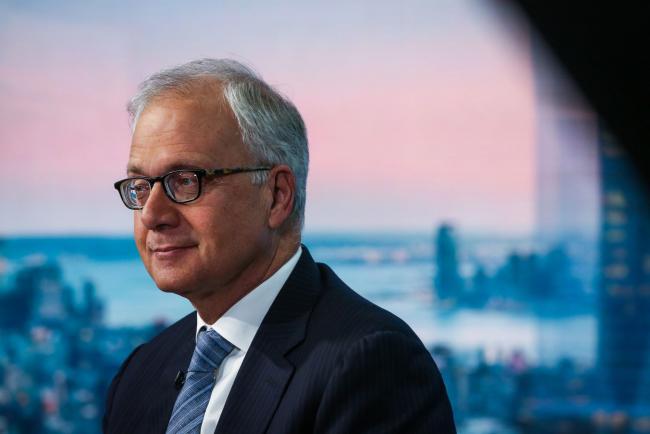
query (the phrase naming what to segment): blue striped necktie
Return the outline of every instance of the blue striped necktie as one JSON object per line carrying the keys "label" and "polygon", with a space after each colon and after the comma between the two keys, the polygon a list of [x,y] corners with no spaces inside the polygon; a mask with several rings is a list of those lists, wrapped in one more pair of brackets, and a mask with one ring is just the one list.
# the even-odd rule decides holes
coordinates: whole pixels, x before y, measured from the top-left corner
{"label": "blue striped necktie", "polygon": [[175,402],[171,417],[167,427],[166,434],[177,434],[200,433],[201,426],[205,411],[210,398],[215,381],[216,372],[223,360],[234,349],[233,345],[212,329],[199,331],[195,349],[187,373],[184,385]]}

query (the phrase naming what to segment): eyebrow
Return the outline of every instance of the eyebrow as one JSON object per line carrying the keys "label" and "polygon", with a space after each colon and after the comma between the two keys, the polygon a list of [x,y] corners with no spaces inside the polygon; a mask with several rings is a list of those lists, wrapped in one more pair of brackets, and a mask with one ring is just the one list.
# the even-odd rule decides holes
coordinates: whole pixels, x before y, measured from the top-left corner
{"label": "eyebrow", "polygon": [[[175,163],[175,164],[168,166],[167,165],[160,175],[173,171],[178,170],[189,169],[193,170],[198,169],[205,169],[205,167],[196,164],[190,163]],[[144,171],[139,166],[135,165],[127,165],[127,174],[140,175],[144,175]],[[212,169],[212,167],[208,167],[208,169]]]}
{"label": "eyebrow", "polygon": [[142,172],[142,171],[138,166],[134,165],[127,165],[126,171],[127,175],[134,174],[141,174]]}

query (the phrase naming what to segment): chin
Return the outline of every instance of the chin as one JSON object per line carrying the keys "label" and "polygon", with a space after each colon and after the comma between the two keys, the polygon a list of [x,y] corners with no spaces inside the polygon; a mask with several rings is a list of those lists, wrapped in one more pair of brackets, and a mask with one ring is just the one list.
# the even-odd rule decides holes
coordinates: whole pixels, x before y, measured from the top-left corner
{"label": "chin", "polygon": [[178,288],[186,285],[189,277],[187,270],[187,265],[185,265],[180,261],[169,261],[161,260],[154,254],[149,254],[143,264],[148,273],[158,287],[160,289],[166,292],[174,291],[174,288]]}
{"label": "chin", "polygon": [[179,287],[171,286],[170,286],[156,282],[155,281],[157,288],[163,292],[170,293],[175,293],[180,295],[180,291],[177,288]]}
{"label": "chin", "polygon": [[192,287],[192,282],[182,276],[177,275],[177,273],[164,272],[149,272],[154,282],[159,289],[164,292],[177,294],[183,296],[188,292],[188,288]]}

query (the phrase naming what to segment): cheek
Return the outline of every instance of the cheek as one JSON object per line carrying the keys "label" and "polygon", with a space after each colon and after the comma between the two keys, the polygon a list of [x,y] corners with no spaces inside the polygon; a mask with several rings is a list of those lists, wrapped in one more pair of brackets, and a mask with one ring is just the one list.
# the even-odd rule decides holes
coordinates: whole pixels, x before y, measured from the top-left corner
{"label": "cheek", "polygon": [[192,216],[187,216],[193,231],[199,237],[203,252],[206,256],[221,256],[239,248],[243,244],[249,243],[250,237],[259,231],[259,224],[255,224],[250,214],[250,209],[246,209],[234,199],[228,207],[220,203],[213,205],[209,212],[196,214]]}
{"label": "cheek", "polygon": [[215,251],[222,252],[223,249],[228,249],[230,242],[237,234],[240,227],[232,222],[228,216],[221,215],[219,216],[215,215],[211,218],[205,218],[198,220],[194,226],[194,230],[199,236],[202,244],[205,248],[207,253],[211,255],[215,254]]}
{"label": "cheek", "polygon": [[[183,219],[189,230],[193,232],[201,246],[202,254],[210,256],[220,253],[221,254],[243,244],[249,244],[259,236],[266,226],[263,199],[257,190],[251,186],[237,188],[230,186],[230,191],[216,191],[206,194],[204,200],[184,209]],[[212,197],[218,193],[222,194],[218,197]]]}
{"label": "cheek", "polygon": [[264,195],[264,191],[260,187],[251,185],[245,185],[240,191],[237,198],[232,202],[236,204],[231,211],[233,215],[234,219],[244,224],[257,226],[264,225],[270,207],[268,198]]}

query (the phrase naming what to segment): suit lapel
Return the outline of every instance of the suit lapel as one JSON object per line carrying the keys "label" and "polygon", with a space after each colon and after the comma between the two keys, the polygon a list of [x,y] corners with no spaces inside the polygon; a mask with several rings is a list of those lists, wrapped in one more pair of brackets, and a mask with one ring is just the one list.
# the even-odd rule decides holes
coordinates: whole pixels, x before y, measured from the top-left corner
{"label": "suit lapel", "polygon": [[196,314],[190,314],[182,323],[171,341],[166,341],[165,348],[161,348],[159,352],[154,353],[153,358],[163,367],[157,380],[157,396],[151,400],[154,404],[148,414],[146,425],[151,432],[165,432],[176,399],[180,391],[175,385],[175,380],[179,370],[187,371],[194,348],[194,334],[196,330]]}
{"label": "suit lapel", "polygon": [[285,355],[304,340],[307,324],[312,308],[318,297],[320,290],[319,271],[306,247],[302,246],[303,252],[293,271],[263,320],[238,373],[217,426],[215,434],[223,434],[235,432],[260,433],[265,431],[293,373],[294,367],[286,360]]}

